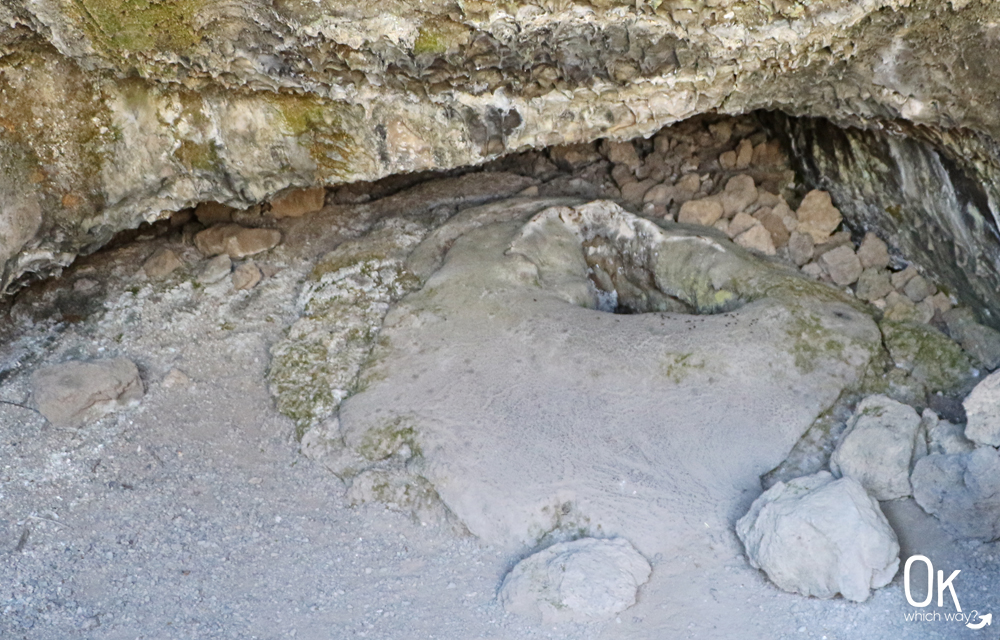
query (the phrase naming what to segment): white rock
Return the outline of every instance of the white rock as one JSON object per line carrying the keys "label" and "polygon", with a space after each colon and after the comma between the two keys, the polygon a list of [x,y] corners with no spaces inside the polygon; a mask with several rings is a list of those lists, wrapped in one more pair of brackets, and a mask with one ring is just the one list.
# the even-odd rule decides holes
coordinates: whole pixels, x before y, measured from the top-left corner
{"label": "white rock", "polygon": [[143,396],[143,387],[136,365],[126,357],[86,362],[72,361],[39,369],[32,377],[33,397],[40,413],[54,425],[68,427],[79,426],[123,406],[135,403]]}
{"label": "white rock", "polygon": [[756,500],[747,514],[737,522],[736,531],[745,548],[751,565],[765,571],[770,579],[783,590],[826,599],[839,593],[847,599],[859,602],[867,600],[871,589],[883,587],[891,581],[899,565],[897,538],[875,500],[869,496],[858,482],[850,478],[835,480],[829,472],[823,472],[776,484]]}
{"label": "white rock", "polygon": [[499,600],[507,611],[547,623],[605,621],[635,604],[638,588],[648,580],[651,570],[649,563],[623,538],[604,539],[584,538],[570,542],[556,544],[519,562],[505,578],[499,592]]}
{"label": "white rock", "polygon": [[844,436],[831,457],[830,468],[836,474],[855,479],[877,500],[890,500],[911,495],[909,475],[921,419],[913,408],[882,395],[874,395],[866,398],[859,404],[849,421]]}
{"label": "white rock", "polygon": [[967,425],[965,431],[965,435],[968,439],[980,444],[985,444],[996,447],[1000,445],[1000,371],[988,376],[977,385],[963,402],[967,417]]}
{"label": "white rock", "polygon": [[987,541],[1000,538],[1000,455],[994,447],[982,446],[968,453],[930,455],[918,461],[911,477],[915,501],[928,513],[938,518],[946,529],[959,536]]}

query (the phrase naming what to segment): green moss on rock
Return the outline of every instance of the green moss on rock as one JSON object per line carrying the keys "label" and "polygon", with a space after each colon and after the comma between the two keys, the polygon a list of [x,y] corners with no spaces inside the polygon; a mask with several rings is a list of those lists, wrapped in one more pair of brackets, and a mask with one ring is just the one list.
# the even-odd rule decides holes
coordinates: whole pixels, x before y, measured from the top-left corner
{"label": "green moss on rock", "polygon": [[973,373],[974,368],[970,359],[960,346],[942,333],[928,326],[910,322],[899,322],[884,320],[880,326],[885,344],[896,366],[910,373],[913,378],[925,384],[929,392],[955,393],[971,387],[975,380]]}

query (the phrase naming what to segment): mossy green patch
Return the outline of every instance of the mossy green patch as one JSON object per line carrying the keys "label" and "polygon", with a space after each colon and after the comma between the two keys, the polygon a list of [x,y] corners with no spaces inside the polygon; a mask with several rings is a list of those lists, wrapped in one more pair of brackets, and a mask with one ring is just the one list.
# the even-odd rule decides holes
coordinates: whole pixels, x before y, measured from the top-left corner
{"label": "mossy green patch", "polygon": [[275,108],[281,119],[281,125],[286,134],[295,137],[301,145],[309,149],[310,155],[316,164],[319,177],[346,179],[350,174],[352,158],[356,152],[356,143],[348,131],[353,115],[350,104],[326,100],[316,97],[283,92],[281,93],[263,94],[268,102]]}
{"label": "mossy green patch", "polygon": [[453,48],[457,48],[469,42],[469,28],[461,24],[446,18],[435,17],[424,22],[420,28],[413,46],[414,55],[429,54],[442,54]]}
{"label": "mossy green patch", "polygon": [[357,452],[366,459],[375,462],[383,460],[394,454],[404,445],[409,447],[413,455],[420,455],[421,451],[417,440],[418,434],[404,417],[397,417],[386,424],[370,429],[366,432],[357,448]]}
{"label": "mossy green patch", "polygon": [[74,0],[73,4],[82,28],[90,38],[93,44],[107,54],[128,58],[136,54],[150,54],[168,52],[183,55],[200,41],[201,36],[196,26],[197,15],[205,5],[204,0]]}
{"label": "mossy green patch", "polygon": [[972,361],[959,345],[940,332],[928,326],[911,322],[900,322],[885,320],[880,324],[884,342],[896,366],[908,371],[916,379],[925,384],[930,392],[954,393],[962,390],[974,383]]}
{"label": "mossy green patch", "polygon": [[220,159],[216,148],[213,143],[199,143],[189,140],[182,140],[178,148],[174,150],[174,155],[188,170],[211,171],[217,167]]}
{"label": "mossy green patch", "polygon": [[846,345],[843,338],[825,327],[820,316],[806,309],[796,308],[793,312],[793,318],[786,330],[790,341],[792,354],[797,368],[804,373],[811,373],[826,360],[830,358],[842,359]]}

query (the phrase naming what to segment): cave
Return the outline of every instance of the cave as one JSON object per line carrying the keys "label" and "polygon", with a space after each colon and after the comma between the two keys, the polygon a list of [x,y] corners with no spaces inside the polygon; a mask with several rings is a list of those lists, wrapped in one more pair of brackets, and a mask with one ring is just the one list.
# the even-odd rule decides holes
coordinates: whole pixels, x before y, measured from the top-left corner
{"label": "cave", "polygon": [[900,638],[963,638],[990,623],[996,600],[1000,504],[1000,77],[1000,10],[987,0],[907,1],[564,0],[515,3],[392,0],[383,4],[85,0],[72,4],[15,0],[0,7],[0,504],[0,635],[13,638],[218,637]]}

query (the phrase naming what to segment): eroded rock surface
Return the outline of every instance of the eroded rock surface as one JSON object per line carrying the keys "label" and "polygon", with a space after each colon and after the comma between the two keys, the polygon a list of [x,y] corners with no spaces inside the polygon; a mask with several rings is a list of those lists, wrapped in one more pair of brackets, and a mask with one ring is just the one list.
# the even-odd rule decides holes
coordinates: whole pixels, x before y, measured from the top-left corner
{"label": "eroded rock surface", "polygon": [[649,579],[651,568],[647,560],[624,539],[618,538],[608,540],[585,538],[575,541],[555,544],[526,558],[517,564],[505,578],[498,592],[498,598],[507,611],[539,620],[546,624],[569,622],[592,622],[607,619],[627,609],[635,603],[638,589]]}
{"label": "eroded rock surface", "polygon": [[[73,2],[13,0],[0,7],[2,155],[0,260],[4,290],[25,272],[48,271],[107,241],[113,232],[207,200],[244,208],[289,188],[349,182],[404,172],[477,164],[511,150],[649,135],[666,124],[711,110],[732,113],[775,107],[797,115],[824,116],[893,133],[898,123],[953,128],[954,138],[940,137],[954,159],[970,146],[977,157],[960,169],[984,185],[997,165],[992,141],[1000,134],[1000,119],[988,105],[1000,84],[993,65],[998,46],[991,30],[1000,10],[992,3],[888,0],[756,3],[738,1],[525,3],[501,7],[478,1],[416,3],[400,0],[373,4],[341,2],[271,4],[247,0],[232,6],[196,0],[169,3]],[[719,161],[741,170],[766,153],[744,143]],[[979,199],[971,233],[986,243],[988,207]]]}

